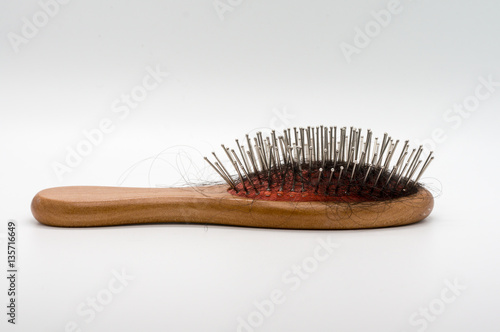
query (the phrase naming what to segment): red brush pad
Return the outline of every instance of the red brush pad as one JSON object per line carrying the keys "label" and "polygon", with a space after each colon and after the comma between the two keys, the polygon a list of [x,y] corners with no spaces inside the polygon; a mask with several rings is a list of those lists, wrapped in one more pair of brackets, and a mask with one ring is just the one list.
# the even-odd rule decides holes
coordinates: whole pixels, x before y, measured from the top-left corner
{"label": "red brush pad", "polygon": [[[273,201],[308,202],[314,201],[325,202],[345,202],[352,203],[387,200],[408,195],[409,191],[403,190],[402,184],[398,185],[397,189],[389,191],[378,188],[373,189],[372,182],[375,180],[370,177],[363,187],[361,178],[351,180],[343,175],[337,187],[337,178],[338,174],[336,171],[327,191],[328,178],[329,174],[323,174],[319,187],[317,186],[319,173],[317,171],[310,174],[306,171],[302,171],[302,177],[296,174],[295,186],[292,189],[292,172],[288,171],[282,190],[280,190],[283,182],[279,175],[272,175],[271,184],[268,189],[268,181],[261,177],[261,183],[254,177],[252,178],[253,182],[259,193],[256,192],[250,181],[246,180],[244,185],[249,193],[246,193],[241,182],[236,185],[238,191],[231,189],[227,191],[232,194],[243,197],[262,200]],[[380,179],[379,183],[384,183],[385,179]],[[302,188],[302,182],[304,182],[304,191]]]}

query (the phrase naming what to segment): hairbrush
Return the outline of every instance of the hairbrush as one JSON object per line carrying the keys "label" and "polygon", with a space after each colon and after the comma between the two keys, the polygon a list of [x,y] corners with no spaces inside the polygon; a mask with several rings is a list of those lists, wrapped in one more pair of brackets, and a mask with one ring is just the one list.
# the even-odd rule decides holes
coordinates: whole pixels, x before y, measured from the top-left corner
{"label": "hairbrush", "polygon": [[274,129],[267,138],[259,131],[253,138],[247,135],[243,145],[238,139],[234,150],[221,145],[227,159],[223,163],[214,152],[212,161],[205,156],[206,161],[224,181],[220,184],[177,188],[137,188],[82,186],[59,187],[42,190],[34,197],[31,207],[34,217],[41,223],[53,226],[74,227],[176,222],[293,229],[355,229],[394,226],[414,223],[426,218],[431,212],[434,204],[433,195],[418,182],[434,158],[431,151],[426,158],[422,158],[423,146],[411,149],[408,141],[401,143],[385,133],[381,139],[373,137],[372,131],[355,128],[318,126],[285,129],[279,136]]}

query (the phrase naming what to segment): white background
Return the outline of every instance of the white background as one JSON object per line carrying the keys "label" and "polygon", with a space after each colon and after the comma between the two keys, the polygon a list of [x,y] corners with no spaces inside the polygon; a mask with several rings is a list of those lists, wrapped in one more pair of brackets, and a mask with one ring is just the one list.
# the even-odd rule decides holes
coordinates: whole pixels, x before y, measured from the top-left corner
{"label": "white background", "polygon": [[[1,331],[63,331],[74,322],[83,331],[238,331],[239,320],[254,319],[252,329],[240,327],[239,331],[495,331],[500,323],[499,251],[500,219],[494,209],[498,203],[498,134],[500,91],[498,84],[488,92],[481,79],[500,82],[499,6],[497,1],[458,1],[402,0],[382,28],[371,13],[387,9],[389,1],[292,1],[220,0],[232,10],[218,13],[212,1],[74,1],[47,9],[53,15],[45,21],[41,5],[36,1],[3,0],[0,9],[0,150],[1,205],[0,254],[2,270],[6,270],[6,223],[11,218],[18,224],[18,324],[14,327],[6,322],[7,279],[0,281]],[[65,185],[178,186],[214,179],[201,157],[259,128],[315,125],[319,124],[370,128],[380,136],[387,130],[393,137],[418,143],[432,141],[437,155],[424,180],[436,196],[434,213],[425,221],[411,226],[384,229],[349,231],[292,231],[197,225],[154,225],[63,230],[38,224],[29,211],[32,197],[43,188]],[[110,119],[113,128],[69,171],[58,177],[53,165],[64,162],[69,151],[85,140],[84,132],[97,128],[103,119]],[[140,86],[150,67],[170,74],[135,107],[115,113],[122,97]],[[299,283],[287,281],[294,266],[310,263],[318,243],[329,239],[339,245]],[[92,316],[77,311],[95,296],[105,298],[116,271],[134,277]],[[258,312],[254,302],[265,303],[273,291],[282,291],[284,299],[265,317]],[[451,113],[454,105],[466,102],[470,111]],[[358,29],[373,28],[364,45]],[[358,51],[346,57],[342,50],[348,43]],[[467,288],[450,292],[448,282],[460,284]],[[430,318],[424,319],[420,310],[430,306]],[[478,88],[482,95],[478,105],[473,105]],[[36,17],[39,27],[26,28]]]}

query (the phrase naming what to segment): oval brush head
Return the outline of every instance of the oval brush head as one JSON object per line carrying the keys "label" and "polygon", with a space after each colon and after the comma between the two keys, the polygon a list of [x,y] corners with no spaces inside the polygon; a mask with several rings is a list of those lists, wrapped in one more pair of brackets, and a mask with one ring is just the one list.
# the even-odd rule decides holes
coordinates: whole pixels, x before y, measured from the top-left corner
{"label": "oval brush head", "polygon": [[237,175],[233,178],[214,152],[215,162],[205,159],[227,183],[231,194],[260,200],[305,202],[312,201],[357,203],[393,200],[415,194],[421,187],[417,182],[434,158],[431,152],[423,164],[420,158],[424,147],[414,148],[409,155],[409,141],[405,141],[401,150],[396,157],[399,140],[394,141],[386,132],[380,142],[378,138],[372,139],[372,130],[367,130],[365,139],[361,129],[350,128],[349,134],[346,127],[341,128],[320,126],[316,127],[285,129],[282,136],[276,136],[276,132],[272,131],[270,137],[263,138],[262,133],[258,132],[252,143],[250,136],[246,136],[248,149],[236,140],[238,153],[233,149],[222,147]]}
{"label": "oval brush head", "polygon": [[[214,152],[215,161],[204,158],[227,184],[184,188],[124,188],[102,187],[63,187],[44,190],[38,193],[33,200],[32,209],[34,217],[42,223],[55,226],[96,226],[159,222],[190,222],[259,227],[305,229],[348,229],[382,227],[409,224],[422,220],[429,215],[433,207],[433,197],[418,181],[434,158],[431,153],[422,161],[423,146],[410,150],[408,140],[401,144],[386,133],[381,140],[374,138],[370,129],[363,135],[362,129],[319,126],[287,129],[279,137],[274,130],[267,138],[259,131],[253,139],[246,135],[246,145],[236,140],[236,150],[222,146],[230,165],[224,164]],[[236,176],[232,175],[227,166],[234,169]]]}

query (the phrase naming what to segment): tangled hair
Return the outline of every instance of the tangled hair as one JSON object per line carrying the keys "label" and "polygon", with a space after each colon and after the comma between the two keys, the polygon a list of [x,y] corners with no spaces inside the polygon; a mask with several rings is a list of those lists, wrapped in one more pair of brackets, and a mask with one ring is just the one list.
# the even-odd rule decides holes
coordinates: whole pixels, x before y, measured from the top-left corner
{"label": "tangled hair", "polygon": [[[386,132],[380,142],[378,138],[372,139],[372,130],[367,130],[364,137],[361,128],[350,127],[349,131],[343,126],[338,132],[336,126],[330,127],[325,126],[284,129],[283,135],[277,136],[274,130],[265,139],[259,131],[252,139],[246,134],[247,147],[236,140],[238,154],[234,149],[222,147],[236,175],[231,174],[214,152],[215,162],[205,159],[229,186],[228,190],[231,194],[255,199],[275,201],[296,201],[347,202],[352,203],[389,200],[414,194],[420,185],[418,181],[434,158],[431,151],[424,162],[420,159],[423,151],[422,146],[409,152],[409,141],[405,141],[400,152],[396,153],[400,140],[393,140]],[[397,159],[392,158],[397,155]]]}

